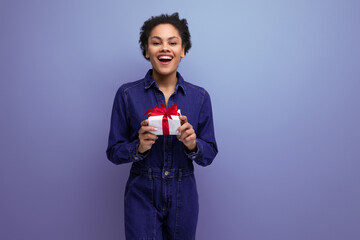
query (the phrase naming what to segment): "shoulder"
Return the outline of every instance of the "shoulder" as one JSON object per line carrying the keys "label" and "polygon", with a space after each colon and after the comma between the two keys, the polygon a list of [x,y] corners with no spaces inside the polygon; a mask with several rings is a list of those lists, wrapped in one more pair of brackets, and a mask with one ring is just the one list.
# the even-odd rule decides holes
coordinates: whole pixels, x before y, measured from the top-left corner
{"label": "shoulder", "polygon": [[186,85],[187,90],[192,91],[204,92],[206,90],[203,87],[196,85],[187,81],[184,81],[183,83],[185,87]]}
{"label": "shoulder", "polygon": [[118,91],[122,91],[124,93],[129,92],[127,91],[135,90],[139,88],[144,88],[145,79],[139,79],[141,80],[131,81],[133,82],[128,82],[123,84],[119,87]]}
{"label": "shoulder", "polygon": [[140,89],[144,89],[144,85],[145,79],[141,79],[134,81],[125,83],[121,85],[118,89],[116,93],[116,97],[120,97],[125,95],[125,96],[134,91],[139,91]]}
{"label": "shoulder", "polygon": [[208,92],[205,88],[202,87],[186,81],[183,82],[185,88],[186,94],[187,94],[198,97],[203,101],[206,99],[210,98],[210,96]]}

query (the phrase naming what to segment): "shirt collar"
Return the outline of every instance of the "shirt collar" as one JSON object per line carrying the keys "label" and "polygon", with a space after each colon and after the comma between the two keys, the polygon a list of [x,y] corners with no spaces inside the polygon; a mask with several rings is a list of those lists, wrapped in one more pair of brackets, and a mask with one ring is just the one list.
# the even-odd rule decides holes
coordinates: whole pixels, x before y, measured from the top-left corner
{"label": "shirt collar", "polygon": [[[152,77],[152,69],[150,69],[145,76],[145,89],[149,89],[150,87],[154,85],[155,87],[159,89],[158,85]],[[186,89],[185,82],[180,73],[178,71],[177,74],[177,78],[178,80],[176,85],[175,92],[177,92],[178,88],[182,90],[184,94],[186,93],[185,91]]]}

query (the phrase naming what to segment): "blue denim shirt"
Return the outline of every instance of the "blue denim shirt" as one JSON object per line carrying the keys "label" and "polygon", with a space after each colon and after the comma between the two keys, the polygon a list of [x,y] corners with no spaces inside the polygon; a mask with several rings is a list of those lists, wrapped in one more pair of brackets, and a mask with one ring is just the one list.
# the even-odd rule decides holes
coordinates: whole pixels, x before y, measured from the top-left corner
{"label": "blue denim shirt", "polygon": [[111,122],[108,145],[106,152],[108,159],[115,164],[120,164],[129,162],[133,162],[138,166],[148,168],[171,169],[193,169],[193,161],[202,166],[206,166],[212,163],[218,151],[214,133],[212,110],[210,98],[206,90],[202,88],[185,81],[179,73],[177,73],[178,81],[174,92],[168,100],[168,107],[177,104],[183,115],[187,116],[189,122],[193,127],[197,136],[197,148],[196,152],[190,152],[183,143],[178,140],[176,136],[172,135],[159,136],[152,148],[144,154],[140,154],[137,150],[139,144],[138,133],[141,121],[148,117],[144,114],[148,109],[153,108],[160,102],[165,103],[165,97],[152,77],[152,70],[149,70],[144,78],[140,80],[124,84],[118,90],[115,97],[112,111]]}

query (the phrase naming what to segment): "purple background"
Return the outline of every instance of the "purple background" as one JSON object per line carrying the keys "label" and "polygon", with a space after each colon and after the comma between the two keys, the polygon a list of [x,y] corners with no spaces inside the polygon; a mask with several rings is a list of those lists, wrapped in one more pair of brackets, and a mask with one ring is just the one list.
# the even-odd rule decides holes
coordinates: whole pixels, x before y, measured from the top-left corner
{"label": "purple background", "polygon": [[122,83],[142,78],[151,66],[142,56],[138,44],[139,28],[148,17],[165,12],[170,13],[177,11],[188,20],[192,36],[193,48],[182,62],[179,70],[185,79],[206,88],[212,97],[216,134],[220,151],[213,164],[207,168],[195,167],[200,197],[200,211],[197,240],[226,239],[267,240],[360,240],[360,90],[360,1],[299,1],[164,1],[55,1],[0,1],[0,147],[0,240],[124,239],[123,214],[123,193],[130,165],[114,166],[105,157],[112,104],[116,90]]}

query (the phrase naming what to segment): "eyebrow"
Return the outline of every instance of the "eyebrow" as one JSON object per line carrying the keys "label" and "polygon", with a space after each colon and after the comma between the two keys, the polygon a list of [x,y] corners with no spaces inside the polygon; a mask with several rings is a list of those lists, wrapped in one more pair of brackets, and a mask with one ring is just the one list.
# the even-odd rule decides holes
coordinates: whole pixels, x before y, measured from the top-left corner
{"label": "eyebrow", "polygon": [[[179,38],[175,36],[171,36],[173,37],[169,37],[168,40],[177,39]],[[151,38],[151,39],[156,38],[156,39],[163,40],[158,36],[154,36],[152,37]]]}

